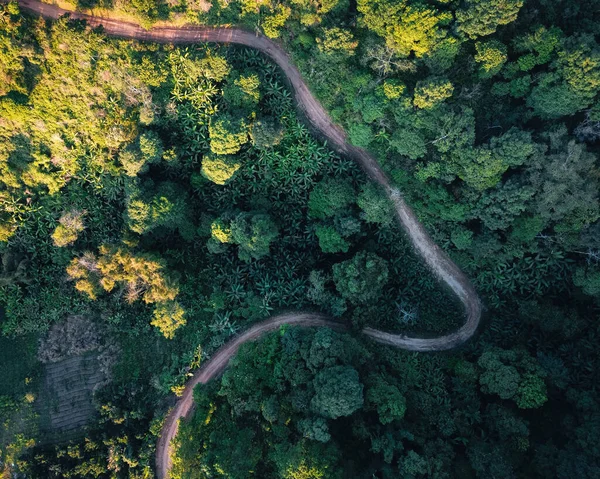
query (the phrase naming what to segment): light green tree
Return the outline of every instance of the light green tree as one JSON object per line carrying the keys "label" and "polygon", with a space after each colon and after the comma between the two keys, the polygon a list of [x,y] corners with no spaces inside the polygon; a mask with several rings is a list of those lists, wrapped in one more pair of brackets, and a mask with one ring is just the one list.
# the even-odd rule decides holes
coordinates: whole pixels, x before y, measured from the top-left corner
{"label": "light green tree", "polygon": [[498,26],[508,24],[516,20],[518,13],[523,5],[525,0],[468,0],[464,3],[464,7],[456,11],[456,18],[458,25],[458,30],[464,33],[472,39],[477,37],[489,35],[495,32]]}
{"label": "light green tree", "polygon": [[431,78],[424,81],[418,81],[415,89],[413,103],[417,108],[426,109],[431,109],[441,104],[443,101],[452,96],[454,89],[453,85],[448,79],[440,78]]}
{"label": "light green tree", "polygon": [[227,155],[220,155],[208,154],[203,157],[201,171],[204,176],[215,184],[222,185],[226,184],[235,174],[241,166],[240,161],[235,156]]}
{"label": "light green tree", "polygon": [[476,62],[480,64],[480,76],[483,78],[490,78],[499,72],[504,64],[507,60],[507,49],[504,44],[496,40],[492,40],[485,42],[476,42],[475,47],[477,52],[474,58]]}
{"label": "light green tree", "polygon": [[212,152],[219,155],[236,154],[248,140],[248,127],[246,123],[243,119],[236,119],[228,115],[217,115],[212,117],[209,125],[210,147]]}

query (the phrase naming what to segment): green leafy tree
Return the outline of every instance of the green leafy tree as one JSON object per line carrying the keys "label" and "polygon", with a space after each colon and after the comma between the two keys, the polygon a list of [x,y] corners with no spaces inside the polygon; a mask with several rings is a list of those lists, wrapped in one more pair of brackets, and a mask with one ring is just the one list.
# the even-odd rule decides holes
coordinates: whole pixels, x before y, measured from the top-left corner
{"label": "green leafy tree", "polygon": [[559,28],[553,27],[548,29],[543,26],[538,26],[529,33],[516,38],[513,43],[516,49],[521,52],[526,54],[518,59],[518,65],[521,70],[527,71],[535,66],[545,64],[551,61],[553,54],[560,43],[562,32]]}
{"label": "green leafy tree", "polygon": [[318,49],[322,52],[329,55],[338,55],[349,56],[353,55],[358,43],[351,32],[337,27],[331,28],[324,28],[322,32],[322,36],[317,37],[316,41]]}
{"label": "green leafy tree", "polygon": [[366,222],[384,225],[388,225],[393,221],[395,212],[392,205],[386,195],[373,183],[370,182],[363,185],[357,199],[357,203],[362,211],[361,216]]}
{"label": "green leafy tree", "polygon": [[205,177],[214,183],[220,185],[226,184],[235,174],[241,166],[240,161],[235,156],[225,155],[218,155],[208,154],[203,157],[201,171],[204,177]]}
{"label": "green leafy tree", "polygon": [[262,150],[268,149],[279,144],[283,139],[285,131],[280,122],[275,118],[269,116],[258,119],[254,122],[250,133],[253,144],[257,149]]}
{"label": "green leafy tree", "polygon": [[324,253],[330,253],[347,252],[350,246],[348,242],[342,238],[342,237],[333,226],[319,225],[315,228],[315,232],[319,240],[319,246]]}
{"label": "green leafy tree", "polygon": [[383,289],[388,280],[388,267],[386,261],[373,253],[362,251],[355,255],[352,259],[333,265],[333,278],[338,292],[345,298],[354,303],[365,303],[380,297]]}
{"label": "green leafy tree", "polygon": [[260,91],[260,80],[257,74],[244,75],[234,74],[225,87],[223,93],[223,98],[234,107],[250,109],[251,110],[255,108],[259,101],[261,96]]}
{"label": "green leafy tree", "polygon": [[259,259],[268,254],[271,242],[279,235],[278,228],[271,218],[266,214],[262,213],[240,213],[230,222],[231,236],[231,242],[238,245],[238,257],[244,261],[248,262],[254,259]]}
{"label": "green leafy tree", "polygon": [[600,272],[596,268],[590,267],[585,268],[579,267],[576,271],[573,280],[574,284],[582,289],[583,292],[591,296],[600,296]]}
{"label": "green leafy tree", "polygon": [[557,59],[553,64],[553,71],[541,75],[537,85],[532,91],[531,95],[528,99],[528,106],[532,107],[536,115],[550,119],[573,114],[589,106],[600,90],[600,48],[591,35],[577,35],[563,40],[557,54]]}
{"label": "green leafy tree", "polygon": [[358,372],[350,366],[334,366],[319,371],[314,380],[315,395],[311,401],[311,409],[322,416],[333,419],[350,415],[362,407],[364,401],[363,394],[363,386],[360,382]]}
{"label": "green leafy tree", "polygon": [[388,424],[393,421],[402,419],[406,411],[406,399],[397,387],[386,382],[383,378],[379,377],[372,386],[369,387],[366,394],[367,406],[376,410],[381,424]]}
{"label": "green leafy tree", "polygon": [[465,2],[464,7],[456,11],[456,16],[459,31],[463,32],[472,39],[477,37],[489,35],[495,32],[500,25],[505,25],[515,21],[520,10],[524,3],[524,0],[469,0]]}
{"label": "green leafy tree", "polygon": [[185,239],[190,238],[194,235],[193,230],[193,225],[189,217],[188,197],[173,182],[164,182],[147,192],[134,191],[128,200],[125,216],[129,229],[138,234],[146,234],[161,228],[168,230],[178,229]]}
{"label": "green leafy tree", "polygon": [[334,216],[346,211],[355,199],[355,192],[353,186],[347,180],[330,179],[319,181],[311,192],[308,205],[309,207],[309,213],[311,217],[321,219]]}
{"label": "green leafy tree", "polygon": [[480,64],[480,76],[483,78],[490,78],[498,73],[507,60],[507,49],[504,44],[496,40],[491,40],[484,42],[476,42],[475,46],[477,52],[475,56],[475,61]]}
{"label": "green leafy tree", "polygon": [[329,441],[331,437],[326,419],[321,417],[311,417],[298,421],[298,429],[305,438],[325,443]]}
{"label": "green leafy tree", "polygon": [[443,27],[453,18],[449,12],[441,12],[425,5],[411,4],[404,2],[396,2],[388,0],[358,0],[357,5],[358,10],[362,15],[359,20],[368,28],[385,39],[387,46],[402,57],[407,57],[413,52],[418,59],[428,54],[434,50],[438,43],[446,37],[447,33]]}
{"label": "green leafy tree", "polygon": [[11,2],[6,5],[0,5],[0,98],[11,91],[25,93],[26,91],[24,80],[25,60],[26,54],[18,39],[18,34],[21,24],[18,7],[15,7],[16,3]]}
{"label": "green leafy tree", "polygon": [[390,146],[396,150],[397,152],[414,160],[422,158],[426,155],[427,149],[425,141],[416,129],[403,128],[395,131],[390,140]]}
{"label": "green leafy tree", "polygon": [[483,371],[479,379],[482,392],[490,394],[496,394],[502,399],[511,399],[515,401],[519,408],[526,409],[537,408],[544,404],[547,400],[546,386],[543,378],[545,374],[539,363],[524,350],[505,350],[498,348],[490,348],[481,355],[477,363]]}
{"label": "green leafy tree", "polygon": [[266,36],[270,38],[279,38],[281,29],[284,26],[291,13],[291,9],[287,6],[279,4],[273,10],[270,14],[265,17],[262,23],[262,28]]}
{"label": "green leafy tree", "polygon": [[244,119],[236,119],[227,115],[218,115],[211,118],[209,126],[210,146],[212,152],[219,155],[236,154],[248,140],[248,128]]}
{"label": "green leafy tree", "polygon": [[417,108],[426,109],[430,109],[436,107],[453,94],[454,88],[449,80],[442,78],[431,78],[427,80],[417,82],[415,89],[413,103]]}

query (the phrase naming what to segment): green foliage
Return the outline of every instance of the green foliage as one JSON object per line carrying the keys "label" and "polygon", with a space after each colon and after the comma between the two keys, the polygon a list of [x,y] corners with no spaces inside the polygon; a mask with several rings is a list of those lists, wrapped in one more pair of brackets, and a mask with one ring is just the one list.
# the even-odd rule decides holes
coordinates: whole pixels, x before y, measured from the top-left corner
{"label": "green foliage", "polygon": [[343,239],[341,235],[331,226],[318,225],[315,230],[315,232],[319,240],[319,246],[324,253],[328,253],[347,252],[349,247],[349,243]]}
{"label": "green foliage", "polygon": [[382,225],[389,225],[393,220],[393,216],[394,212],[393,207],[386,195],[373,183],[367,183],[362,187],[357,199],[357,203],[362,211],[361,215],[364,220],[370,223],[374,223]]}
{"label": "green foliage", "polygon": [[495,40],[484,42],[476,42],[475,46],[477,53],[475,57],[476,62],[480,63],[480,74],[482,78],[489,78],[497,74],[507,60],[507,49],[505,45],[500,42]]}
{"label": "green foliage", "polygon": [[317,37],[316,42],[320,51],[326,54],[333,55],[353,55],[355,50],[358,45],[358,42],[354,40],[353,34],[350,31],[335,27],[333,28],[324,28],[323,31],[322,37]]}
{"label": "green foliage", "polygon": [[418,82],[415,88],[413,103],[417,108],[426,109],[434,108],[452,96],[454,88],[449,80],[441,78],[433,78],[424,81]]}
{"label": "green foliage", "polygon": [[253,109],[260,100],[260,80],[256,74],[252,74],[250,75],[235,75],[230,80],[226,86],[223,93],[223,98],[233,107]]}
{"label": "green foliage", "polygon": [[[417,131],[406,128],[394,132],[390,141],[390,146],[396,150],[400,154],[408,157],[414,160],[424,157],[428,151],[424,140]],[[419,101],[426,101],[421,98]]]}
{"label": "green foliage", "polygon": [[212,119],[209,126],[210,144],[210,148],[212,152],[218,155],[236,154],[248,140],[248,128],[244,119],[235,119],[231,116],[223,115]]}
{"label": "green foliage", "polygon": [[311,409],[317,413],[327,418],[335,419],[341,417],[350,415],[357,410],[362,407],[364,401],[363,394],[363,385],[360,383],[358,373],[355,369],[349,366],[335,366],[321,370],[316,376],[314,380],[315,395],[311,401]]}
{"label": "green foliage", "polygon": [[251,131],[251,136],[253,145],[260,150],[265,150],[274,147],[280,143],[284,135],[284,131],[283,127],[275,118],[269,117],[265,117],[254,122]]}
{"label": "green foliage", "polygon": [[528,101],[528,105],[533,108],[535,114],[543,118],[557,118],[562,116],[571,115],[589,106],[594,98],[600,90],[600,49],[592,36],[579,35],[564,39],[558,51],[558,58],[553,64],[553,71],[541,76]]}
{"label": "green foliage", "polygon": [[241,260],[248,262],[254,259],[259,259],[268,254],[271,242],[280,234],[276,225],[268,215],[263,213],[240,213],[231,220],[228,233],[219,226],[212,228],[212,235],[222,242],[229,242],[238,245],[238,255]]}
{"label": "green foliage", "polygon": [[310,216],[321,219],[338,215],[343,212],[354,202],[355,196],[355,192],[353,187],[348,181],[335,179],[323,180],[317,184],[311,192],[308,204]]}
{"label": "green foliage", "polygon": [[417,57],[422,57],[434,50],[438,43],[445,38],[446,32],[442,27],[452,19],[450,12],[441,12],[423,5],[409,5],[405,2],[392,2],[388,0],[359,0],[357,4],[358,10],[362,15],[359,20],[372,31],[385,38],[387,46],[402,57],[408,57],[412,52]]}
{"label": "green foliage", "polygon": [[524,0],[468,0],[463,7],[456,12],[456,16],[459,31],[463,32],[472,39],[494,33],[499,26],[508,24],[516,20],[519,11],[524,4]]}
{"label": "green foliage", "polygon": [[386,261],[373,253],[363,251],[356,254],[352,259],[333,265],[333,279],[339,293],[345,298],[354,303],[365,303],[380,297],[383,289],[388,280],[388,267]]}
{"label": "green foliage", "polygon": [[189,238],[194,235],[189,216],[187,196],[178,192],[176,184],[169,182],[163,182],[151,190],[143,192],[134,191],[129,197],[125,214],[125,219],[130,230],[138,234],[145,234],[158,229],[172,230],[178,229],[184,238]]}
{"label": "green foliage", "polygon": [[483,393],[496,394],[502,399],[513,399],[519,408],[525,409],[541,407],[548,399],[546,385],[543,379],[545,375],[538,362],[524,351],[520,350],[503,350],[499,348],[491,348],[481,355],[478,364],[483,370],[479,380]]}
{"label": "green foliage", "polygon": [[280,4],[275,8],[273,12],[265,17],[262,24],[262,28],[266,36],[273,38],[278,38],[280,34],[281,27],[283,27],[291,12],[290,8]]}
{"label": "green foliage", "polygon": [[241,167],[241,164],[235,156],[223,155],[213,155],[209,154],[204,156],[202,160],[202,166],[201,171],[204,176],[215,184],[223,185],[229,181]]}
{"label": "green foliage", "polygon": [[573,279],[575,285],[581,288],[584,293],[593,296],[600,296],[600,271],[594,268],[589,267],[587,268],[579,268],[577,269]]}
{"label": "green foliage", "polygon": [[[350,161],[336,157],[295,118],[293,98],[276,66],[255,50],[198,44],[186,48],[116,40],[68,19],[46,23],[21,15],[14,3],[0,7],[0,234],[5,262],[0,278],[0,327],[6,337],[0,345],[1,392],[0,407],[0,461],[14,463],[9,474],[31,477],[150,477],[166,393],[180,390],[189,372],[240,329],[281,310],[317,309],[359,329],[367,326],[428,336],[446,333],[463,320],[399,232],[387,199]],[[317,98],[355,144],[369,149],[443,250],[448,249],[481,294],[488,319],[469,348],[433,355],[406,353],[322,330],[300,332],[292,327],[242,353],[216,389],[208,385],[196,395],[198,416],[193,424],[182,421],[174,477],[448,477],[597,477],[597,356],[595,349],[598,285],[598,89],[598,32],[594,2],[444,1],[430,4],[400,1],[324,1],[191,0],[187,2],[114,2],[147,26],[159,19],[240,26],[278,36]],[[96,392],[101,417],[89,425],[86,441],[28,451],[38,433],[32,428],[36,380],[25,385],[24,355],[34,361],[37,336],[24,348],[18,337],[40,334],[72,313],[94,316],[118,347],[111,382]],[[97,298],[93,303],[63,280],[71,257],[78,288]],[[125,300],[147,295],[153,307]],[[346,374],[317,379],[332,368]],[[95,1],[79,1],[77,7],[94,7]],[[91,256],[104,244],[111,252]],[[320,252],[351,252],[336,258]],[[162,340],[150,323],[172,340]],[[332,420],[332,412],[352,414]]]}
{"label": "green foliage", "polygon": [[384,425],[396,420],[400,420],[404,417],[406,410],[406,399],[397,387],[384,381],[382,378],[378,378],[373,386],[370,386],[367,391],[366,397],[368,405],[377,411],[380,423]]}

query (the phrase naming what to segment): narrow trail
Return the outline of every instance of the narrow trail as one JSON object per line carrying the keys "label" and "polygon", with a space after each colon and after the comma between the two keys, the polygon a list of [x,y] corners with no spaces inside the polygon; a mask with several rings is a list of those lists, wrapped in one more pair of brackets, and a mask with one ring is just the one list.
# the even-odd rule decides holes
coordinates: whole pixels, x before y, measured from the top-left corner
{"label": "narrow trail", "polygon": [[[239,44],[257,49],[271,58],[281,69],[288,79],[294,91],[297,104],[312,125],[340,155],[344,155],[360,164],[367,174],[383,188],[394,205],[397,219],[416,250],[431,271],[454,292],[464,306],[466,319],[464,325],[452,333],[434,338],[422,338],[390,333],[366,327],[362,333],[382,344],[413,351],[436,351],[450,349],[464,342],[474,334],[481,318],[482,306],[474,287],[461,270],[431,238],[397,188],[393,187],[373,156],[363,149],[350,145],[343,129],[333,123],[326,111],[312,94],[286,52],[278,44],[264,36],[236,28],[216,28],[201,26],[161,27],[145,30],[138,25],[118,20],[69,11],[34,0],[18,0],[21,9],[47,18],[56,19],[67,13],[73,18],[86,20],[91,26],[103,26],[105,33],[111,36],[142,41],[179,44],[206,42]],[[184,393],[166,419],[157,445],[156,458],[157,477],[167,479],[171,463],[171,441],[177,434],[179,419],[188,417],[193,407],[193,387],[200,383],[205,383],[221,374],[232,357],[243,343],[255,339],[286,324],[307,327],[330,327],[343,330],[343,325],[324,316],[312,313],[290,313],[276,316],[255,325],[231,340],[215,353],[194,375],[187,384]]]}

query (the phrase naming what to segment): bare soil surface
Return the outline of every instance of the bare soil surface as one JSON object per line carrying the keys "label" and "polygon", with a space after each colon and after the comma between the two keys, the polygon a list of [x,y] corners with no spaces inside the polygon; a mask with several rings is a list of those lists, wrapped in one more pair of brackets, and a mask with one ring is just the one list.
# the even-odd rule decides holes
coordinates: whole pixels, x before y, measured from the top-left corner
{"label": "bare soil surface", "polygon": [[[298,107],[315,129],[321,134],[337,152],[350,158],[359,163],[369,176],[383,188],[394,205],[397,219],[411,241],[415,249],[438,279],[449,287],[460,300],[465,308],[466,318],[465,324],[455,332],[434,338],[425,338],[389,333],[366,327],[362,332],[377,342],[412,351],[433,351],[450,349],[464,342],[474,334],[480,321],[482,309],[480,300],[472,284],[460,269],[438,245],[433,241],[403,197],[399,190],[393,186],[373,156],[366,151],[348,143],[346,134],[342,128],[333,123],[326,111],[312,94],[286,52],[275,42],[261,35],[237,28],[215,28],[203,26],[161,27],[146,30],[135,24],[66,10],[34,0],[19,0],[19,4],[25,10],[54,19],[68,13],[74,18],[86,20],[92,26],[102,26],[107,35],[150,42],[182,44],[202,42],[233,43],[257,49],[267,55],[281,68],[293,88]],[[291,313],[277,316],[253,326],[226,344],[202,366],[188,383],[183,395],[166,419],[157,446],[156,465],[158,478],[167,478],[170,467],[170,444],[177,432],[179,419],[189,415],[193,405],[193,387],[199,383],[205,383],[222,373],[231,358],[243,343],[257,338],[286,324],[314,327],[323,326],[340,328],[340,324],[313,313]]]}

